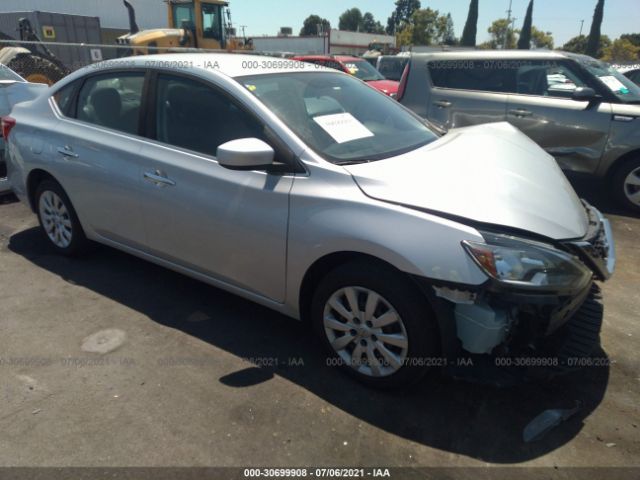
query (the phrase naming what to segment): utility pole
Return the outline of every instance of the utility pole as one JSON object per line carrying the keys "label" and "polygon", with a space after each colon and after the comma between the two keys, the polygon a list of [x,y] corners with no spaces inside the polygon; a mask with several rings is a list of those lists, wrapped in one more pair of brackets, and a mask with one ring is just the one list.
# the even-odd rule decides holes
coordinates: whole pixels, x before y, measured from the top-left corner
{"label": "utility pole", "polygon": [[579,36],[582,36],[583,27],[585,19],[581,20],[581,24],[580,29]]}
{"label": "utility pole", "polygon": [[509,31],[512,21],[511,17],[512,11],[512,0],[509,0],[509,8],[507,11],[508,16],[507,17],[507,27],[505,33],[503,45],[503,49],[506,49]]}

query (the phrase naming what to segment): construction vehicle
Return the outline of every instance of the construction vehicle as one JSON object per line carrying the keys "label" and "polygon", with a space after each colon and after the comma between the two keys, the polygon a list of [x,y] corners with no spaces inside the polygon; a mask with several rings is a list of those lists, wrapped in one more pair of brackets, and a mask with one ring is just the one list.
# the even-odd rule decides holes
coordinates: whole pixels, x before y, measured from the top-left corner
{"label": "construction vehicle", "polygon": [[30,21],[26,18],[20,18],[18,23],[19,42],[36,42],[38,43],[26,43],[20,46],[18,41],[5,33],[0,32],[0,40],[10,41],[11,43],[0,43],[0,63],[6,66],[17,73],[29,82],[46,84],[51,85],[59,80],[69,73],[67,67],[44,45],[39,37],[34,31]]}
{"label": "construction vehicle", "polygon": [[181,48],[216,50],[253,50],[252,41],[245,39],[238,39],[232,26],[228,2],[221,0],[166,0],[168,7],[168,20],[169,28],[161,28],[140,31],[135,18],[135,9],[129,1],[123,0],[129,15],[130,33],[119,37],[117,41],[118,45],[129,46],[122,54],[139,55],[177,51]]}

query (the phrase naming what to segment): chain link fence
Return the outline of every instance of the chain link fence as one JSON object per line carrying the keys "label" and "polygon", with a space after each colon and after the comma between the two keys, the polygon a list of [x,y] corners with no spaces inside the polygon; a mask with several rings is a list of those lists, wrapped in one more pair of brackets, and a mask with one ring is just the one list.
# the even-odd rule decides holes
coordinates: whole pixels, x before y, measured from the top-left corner
{"label": "chain link fence", "polygon": [[186,48],[136,47],[125,45],[114,45],[77,43],[43,42],[11,40],[0,40],[0,63],[12,70],[28,81],[42,83],[53,84],[72,72],[89,65],[101,63],[108,60],[122,58],[134,55],[150,55],[166,53],[191,53],[196,52],[262,54],[258,52],[248,50],[233,52],[226,50],[213,50]]}

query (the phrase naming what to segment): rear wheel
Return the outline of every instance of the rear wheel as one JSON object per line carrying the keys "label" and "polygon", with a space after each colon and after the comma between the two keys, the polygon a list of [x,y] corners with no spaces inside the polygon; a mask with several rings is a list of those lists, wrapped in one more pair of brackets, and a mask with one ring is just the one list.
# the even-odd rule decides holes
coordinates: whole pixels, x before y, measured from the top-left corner
{"label": "rear wheel", "polygon": [[614,192],[619,202],[626,207],[636,212],[640,212],[640,158],[635,158],[625,162],[617,168],[612,178]]}
{"label": "rear wheel", "polygon": [[36,191],[35,202],[39,222],[53,248],[58,252],[64,255],[71,256],[83,252],[88,242],[70,200],[60,185],[55,180],[47,179],[39,184]]}
{"label": "rear wheel", "polygon": [[423,376],[430,361],[438,352],[437,330],[433,316],[423,296],[411,282],[401,273],[383,265],[361,262],[353,262],[340,267],[329,273],[321,282],[314,295],[311,312],[314,329],[322,339],[332,360],[331,364],[339,365],[348,373],[363,382],[376,387],[395,387],[415,382]]}

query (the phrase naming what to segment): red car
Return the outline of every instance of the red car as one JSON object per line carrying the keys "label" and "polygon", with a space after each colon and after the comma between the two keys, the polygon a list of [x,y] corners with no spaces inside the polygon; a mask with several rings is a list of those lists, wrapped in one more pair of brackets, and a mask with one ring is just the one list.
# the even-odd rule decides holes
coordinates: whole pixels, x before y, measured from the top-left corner
{"label": "red car", "polygon": [[353,75],[371,85],[372,87],[393,98],[396,97],[399,85],[397,81],[388,80],[368,62],[361,58],[343,55],[305,55],[293,57],[292,60],[303,61],[339,70]]}

